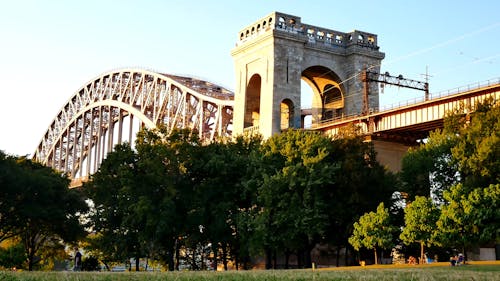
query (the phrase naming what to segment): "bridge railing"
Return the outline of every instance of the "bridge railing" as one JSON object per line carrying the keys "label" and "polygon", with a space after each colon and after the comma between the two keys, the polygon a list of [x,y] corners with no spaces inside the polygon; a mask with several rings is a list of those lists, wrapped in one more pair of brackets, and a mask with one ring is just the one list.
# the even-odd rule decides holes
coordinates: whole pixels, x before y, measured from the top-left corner
{"label": "bridge railing", "polygon": [[312,129],[325,125],[329,124],[334,123],[345,121],[349,121],[353,120],[358,119],[361,117],[363,117],[363,115],[357,114],[353,114],[349,115],[345,115],[328,119],[318,120],[320,121],[313,122],[306,128],[311,129]]}
{"label": "bridge railing", "polygon": [[406,106],[413,105],[419,103],[421,103],[426,101],[438,99],[444,97],[454,95],[459,93],[466,92],[474,90],[481,88],[500,84],[500,76],[499,78],[489,79],[489,80],[473,83],[466,85],[430,94],[428,100],[423,97],[418,97],[395,103],[387,105],[381,107],[380,111],[384,111]]}
{"label": "bridge railing", "polygon": [[[429,99],[427,100],[423,97],[418,97],[384,106],[381,107],[379,111],[375,111],[374,113],[386,111],[429,101],[457,94],[500,84],[500,76],[499,78],[491,79],[483,81],[462,86],[448,90],[435,93],[429,95]],[[365,118],[367,115],[357,114],[350,115],[346,115],[329,119],[321,120],[314,122],[307,126],[308,129],[314,129],[329,124],[350,121],[358,119]]]}

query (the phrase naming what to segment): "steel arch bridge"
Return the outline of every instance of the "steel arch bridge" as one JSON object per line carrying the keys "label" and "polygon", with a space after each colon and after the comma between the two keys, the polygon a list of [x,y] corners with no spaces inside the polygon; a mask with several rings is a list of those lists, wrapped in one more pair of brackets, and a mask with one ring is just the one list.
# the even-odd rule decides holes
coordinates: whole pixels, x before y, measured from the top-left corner
{"label": "steel arch bridge", "polygon": [[170,130],[177,128],[189,128],[198,133],[200,138],[208,141],[220,137],[230,136],[232,132],[233,102],[234,93],[220,86],[196,78],[158,73],[139,69],[122,69],[103,74],[86,83],[65,103],[48,128],[37,148],[33,158],[37,161],[66,173],[73,179],[84,179],[95,172],[108,152],[112,151],[114,145],[127,141],[132,144],[136,133],[141,127],[154,128],[162,123]]}

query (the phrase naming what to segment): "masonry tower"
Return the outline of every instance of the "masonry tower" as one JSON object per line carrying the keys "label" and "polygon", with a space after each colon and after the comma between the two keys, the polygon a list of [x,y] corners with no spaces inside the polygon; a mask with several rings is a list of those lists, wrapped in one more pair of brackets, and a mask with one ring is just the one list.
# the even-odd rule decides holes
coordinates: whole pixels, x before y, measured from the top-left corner
{"label": "masonry tower", "polygon": [[[239,32],[236,46],[231,53],[234,59],[236,80],[233,126],[233,134],[237,135],[247,131],[257,131],[267,138],[288,128],[300,128],[304,126],[301,116],[301,78],[311,87],[313,92],[311,114],[313,123],[362,113],[363,105],[363,83],[359,77],[364,67],[379,73],[381,60],[386,56],[378,50],[377,35],[356,30],[346,33],[302,23],[300,17],[277,12],[273,12],[243,29]],[[368,101],[370,110],[377,111],[379,102],[377,85],[371,85]]]}

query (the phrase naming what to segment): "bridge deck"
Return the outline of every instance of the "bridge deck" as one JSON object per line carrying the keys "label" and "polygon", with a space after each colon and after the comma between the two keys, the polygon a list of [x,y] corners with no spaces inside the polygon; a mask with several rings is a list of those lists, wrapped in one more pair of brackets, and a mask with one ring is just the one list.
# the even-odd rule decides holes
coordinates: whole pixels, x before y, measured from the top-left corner
{"label": "bridge deck", "polygon": [[312,124],[312,129],[324,131],[330,134],[335,134],[342,128],[353,123],[358,124],[364,134],[384,139],[407,143],[415,143],[416,140],[426,138],[430,131],[443,127],[443,119],[447,113],[455,110],[460,109],[465,113],[472,111],[475,105],[489,98],[496,100],[500,100],[500,80],[496,80],[476,88],[469,88],[465,91],[444,96],[440,95],[431,99],[366,115],[362,115],[352,116],[340,119],[329,120],[316,124]]}

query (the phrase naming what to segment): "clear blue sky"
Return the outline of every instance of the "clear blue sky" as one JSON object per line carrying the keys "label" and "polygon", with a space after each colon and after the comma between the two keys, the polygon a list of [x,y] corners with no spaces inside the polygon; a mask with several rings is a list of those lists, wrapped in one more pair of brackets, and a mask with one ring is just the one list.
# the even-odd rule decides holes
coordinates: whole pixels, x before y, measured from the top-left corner
{"label": "clear blue sky", "polygon": [[[113,69],[125,67],[142,67],[162,72],[198,76],[233,89],[235,81],[230,53],[238,37],[238,30],[274,11],[300,16],[304,23],[346,32],[356,29],[377,34],[381,49],[386,55],[381,70],[421,81],[427,65],[432,76],[430,83],[431,93],[471,83],[500,77],[500,1],[485,0],[473,1],[456,0],[374,1],[294,0],[290,1],[256,0],[252,1],[180,0],[133,0],[92,0],[80,1],[50,0],[40,1],[18,0],[13,1],[1,0],[0,5],[0,122],[1,127],[0,150],[17,155],[32,154],[45,131],[64,103],[84,84],[98,75]],[[382,105],[413,98],[422,93],[401,89],[392,89],[381,96]]]}

